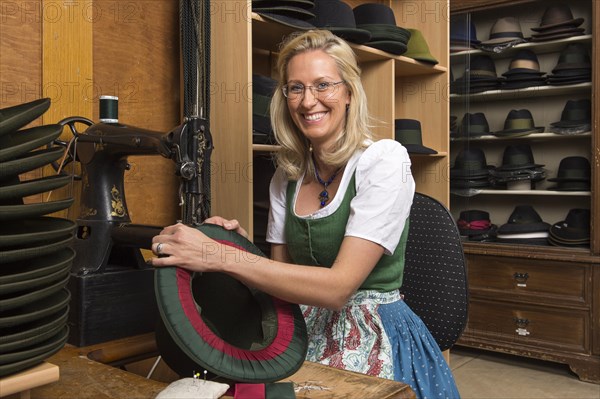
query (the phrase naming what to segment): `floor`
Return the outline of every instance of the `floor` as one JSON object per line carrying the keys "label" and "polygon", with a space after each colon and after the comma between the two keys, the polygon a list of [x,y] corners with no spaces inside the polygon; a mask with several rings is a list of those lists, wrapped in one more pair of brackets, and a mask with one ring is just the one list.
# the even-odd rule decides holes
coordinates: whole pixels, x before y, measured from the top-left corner
{"label": "floor", "polygon": [[479,350],[461,347],[454,347],[451,351],[450,362],[462,399],[484,398],[489,399],[535,399],[539,398],[584,399],[600,399],[600,385],[580,381],[569,369],[567,365]]}

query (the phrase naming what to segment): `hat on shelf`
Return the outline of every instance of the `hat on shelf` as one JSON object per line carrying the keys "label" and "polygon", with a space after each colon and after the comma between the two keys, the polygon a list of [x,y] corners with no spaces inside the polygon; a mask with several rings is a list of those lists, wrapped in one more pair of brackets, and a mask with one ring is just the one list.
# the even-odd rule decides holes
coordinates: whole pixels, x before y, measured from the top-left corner
{"label": "hat on shelf", "polygon": [[581,208],[574,208],[569,210],[565,220],[553,224],[550,228],[550,233],[548,239],[550,244],[558,246],[579,247],[583,246],[586,247],[590,245],[590,224],[591,214],[589,209]]}
{"label": "hat on shelf", "polygon": [[540,164],[535,163],[530,144],[513,144],[506,147],[503,153],[502,165],[495,170],[500,171],[515,171],[523,169],[539,168],[545,166]]}
{"label": "hat on shelf", "polygon": [[540,133],[544,131],[544,126],[535,126],[534,120],[531,112],[527,109],[514,110],[509,111],[504,123],[504,130],[493,132],[494,135],[498,137],[515,137],[528,135],[534,133]]}
{"label": "hat on shelf", "polygon": [[567,38],[584,34],[585,28],[578,27],[584,22],[584,18],[574,18],[571,10],[567,4],[563,3],[549,6],[545,11],[542,17],[539,27],[530,28],[535,32],[531,37],[531,42],[540,42]]}
{"label": "hat on shelf", "polygon": [[552,132],[560,134],[575,134],[585,132],[591,130],[591,99],[581,99],[579,100],[568,100],[565,105],[561,113],[561,117],[560,121],[552,122],[550,128]]}
{"label": "hat on shelf", "polygon": [[439,62],[431,53],[428,45],[426,40],[421,31],[414,29],[409,28],[408,30],[411,34],[407,46],[407,51],[403,55],[406,57],[410,58],[429,64],[435,65],[439,63]]}
{"label": "hat on shelf", "polygon": [[480,112],[474,113],[465,113],[458,128],[458,137],[478,137],[491,134],[488,122],[486,117],[484,113]]}
{"label": "hat on shelf", "polygon": [[422,154],[437,154],[437,151],[423,145],[422,140],[421,124],[419,120],[409,119],[395,119],[395,140],[402,144],[406,148],[409,153]]}
{"label": "hat on shelf", "polygon": [[498,242],[517,243],[536,245],[547,245],[547,240],[549,233],[550,224],[543,221],[541,217],[531,205],[516,205],[507,222],[498,228],[497,236]]}
{"label": "hat on shelf", "polygon": [[253,74],[252,87],[252,102],[253,144],[275,144],[275,139],[271,124],[270,113],[270,103],[277,83],[273,78],[258,74]]}
{"label": "hat on shelf", "polygon": [[[158,268],[155,273],[155,289],[160,318],[156,336],[160,354],[167,364],[180,375],[192,375],[194,370],[205,369],[216,375],[239,382],[271,382],[285,378],[298,370],[304,361],[307,349],[307,335],[305,322],[298,305],[288,303],[245,285],[241,282],[223,273],[195,273],[179,268]],[[240,251],[241,256],[262,256],[261,250],[241,235],[212,224],[204,224],[195,227],[214,240]]]}
{"label": "hat on shelf", "polygon": [[464,94],[470,94],[482,92],[499,88],[500,82],[497,76],[496,67],[492,58],[488,55],[477,54],[471,57],[470,60],[469,65],[463,76],[457,79],[450,85],[451,93]]}
{"label": "hat on shelf", "polygon": [[353,9],[357,28],[368,30],[371,34],[371,38],[365,45],[371,47],[397,55],[402,55],[407,51],[411,33],[407,29],[397,26],[393,10],[388,6],[384,4],[374,3],[366,3],[358,6]]}
{"label": "hat on shelf", "polygon": [[533,31],[542,33],[542,32],[559,27],[578,27],[584,22],[584,18],[574,18],[570,8],[565,2],[547,7],[542,16],[539,26],[531,28]]}
{"label": "hat on shelf", "polygon": [[496,20],[490,29],[489,39],[480,43],[479,47],[484,50],[493,51],[500,50],[522,43],[527,42],[523,35],[520,23],[518,19],[514,17],[504,17]]}
{"label": "hat on shelf", "polygon": [[481,149],[469,147],[461,150],[457,155],[454,161],[454,165],[450,169],[450,184],[452,188],[480,188],[489,186],[489,172],[493,167],[487,164],[486,158],[484,153]]}
{"label": "hat on shelf", "polygon": [[458,229],[461,236],[465,236],[474,241],[481,241],[484,236],[497,229],[497,226],[492,223],[488,212],[481,210],[474,209],[470,210],[461,211],[457,224]]}
{"label": "hat on shelf", "polygon": [[252,11],[264,18],[299,30],[304,30],[315,29],[314,25],[307,21],[316,17],[310,10],[314,7],[314,1],[310,0],[285,0],[281,1],[265,0],[252,0]]}
{"label": "hat on shelf", "polygon": [[517,52],[511,60],[508,70],[502,74],[506,78],[502,83],[502,89],[514,89],[546,85],[546,81],[545,72],[541,72],[537,55],[532,51],[528,49],[522,49]]}
{"label": "hat on shelf", "polygon": [[548,181],[557,183],[557,185],[548,188],[548,190],[565,191],[589,191],[591,187],[591,168],[590,161],[586,158],[582,156],[570,156],[564,158],[560,161],[558,171],[556,177],[549,178]]}
{"label": "hat on shelf", "polygon": [[477,37],[476,28],[473,22],[470,14],[461,14],[451,17],[450,24],[450,36],[449,38],[451,51],[461,51],[476,48],[481,42]]}
{"label": "hat on shelf", "polygon": [[329,30],[336,35],[348,41],[359,44],[365,43],[370,40],[371,34],[368,30],[357,28],[353,11],[351,7],[346,3],[340,0],[315,0],[313,12],[315,14],[315,18],[308,21],[317,27]]}
{"label": "hat on shelf", "polygon": [[570,43],[560,53],[558,61],[552,72],[553,74],[548,76],[548,84],[553,85],[567,85],[591,81],[591,61],[588,48],[584,43]]}

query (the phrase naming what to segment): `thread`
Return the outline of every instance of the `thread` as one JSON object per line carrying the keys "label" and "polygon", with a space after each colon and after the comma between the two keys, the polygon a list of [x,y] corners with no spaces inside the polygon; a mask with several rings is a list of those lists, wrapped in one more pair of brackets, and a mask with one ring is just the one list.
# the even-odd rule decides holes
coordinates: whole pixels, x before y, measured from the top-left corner
{"label": "thread", "polygon": [[118,123],[118,96],[102,95],[100,98],[100,122],[107,123]]}

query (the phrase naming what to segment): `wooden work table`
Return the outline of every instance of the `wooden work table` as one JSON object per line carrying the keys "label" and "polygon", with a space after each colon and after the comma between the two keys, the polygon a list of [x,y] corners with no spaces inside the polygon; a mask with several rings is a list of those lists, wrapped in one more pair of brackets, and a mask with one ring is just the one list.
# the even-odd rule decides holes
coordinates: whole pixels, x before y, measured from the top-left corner
{"label": "wooden work table", "polygon": [[[24,395],[20,397],[35,399],[143,399],[153,398],[169,384],[145,378],[137,374],[91,359],[98,359],[114,364],[121,358],[130,358],[136,352],[155,350],[153,335],[147,335],[81,348],[67,345],[55,355],[47,359],[48,363],[58,366],[60,374],[58,381],[29,390],[29,396]],[[282,381],[291,381],[297,384],[318,386],[325,389],[304,390],[297,393],[296,398],[360,399],[369,398],[385,399],[390,398],[415,398],[415,394],[408,385],[398,382],[340,370],[306,361],[299,371]],[[8,396],[9,399],[19,398],[19,394]],[[224,399],[232,396],[223,396]]]}

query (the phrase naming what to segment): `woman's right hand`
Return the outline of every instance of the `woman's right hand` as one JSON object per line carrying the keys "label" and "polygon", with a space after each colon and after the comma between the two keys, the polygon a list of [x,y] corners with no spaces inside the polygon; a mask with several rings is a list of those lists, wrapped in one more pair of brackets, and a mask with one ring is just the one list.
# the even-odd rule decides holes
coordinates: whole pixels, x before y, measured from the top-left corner
{"label": "woman's right hand", "polygon": [[215,224],[220,226],[228,230],[232,230],[248,239],[249,236],[247,232],[244,228],[242,228],[238,220],[234,219],[228,220],[222,217],[218,216],[213,216],[205,219],[203,223]]}

